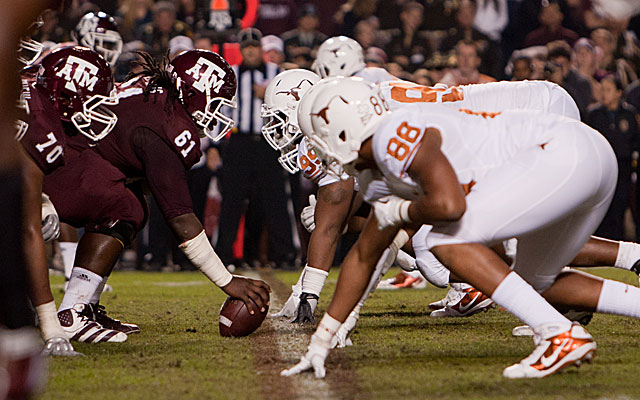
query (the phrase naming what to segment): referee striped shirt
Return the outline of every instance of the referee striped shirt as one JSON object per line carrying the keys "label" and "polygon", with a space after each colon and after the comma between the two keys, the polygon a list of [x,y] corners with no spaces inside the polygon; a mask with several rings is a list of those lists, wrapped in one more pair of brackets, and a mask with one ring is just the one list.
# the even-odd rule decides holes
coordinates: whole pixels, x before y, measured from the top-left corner
{"label": "referee striped shirt", "polygon": [[259,134],[263,124],[263,120],[260,115],[263,100],[255,95],[253,88],[253,84],[266,85],[279,73],[279,69],[277,65],[273,63],[264,63],[259,66],[252,68],[242,65],[236,65],[232,67],[237,77],[237,89],[236,96],[237,108],[232,110],[231,115],[240,134]]}

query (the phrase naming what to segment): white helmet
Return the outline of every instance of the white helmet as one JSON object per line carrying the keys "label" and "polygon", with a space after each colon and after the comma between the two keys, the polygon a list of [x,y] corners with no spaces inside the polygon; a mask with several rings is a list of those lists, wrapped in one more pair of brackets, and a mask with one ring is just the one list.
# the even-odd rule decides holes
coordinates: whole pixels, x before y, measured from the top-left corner
{"label": "white helmet", "polygon": [[276,150],[282,152],[278,162],[290,173],[296,173],[299,169],[297,163],[297,142],[301,135],[297,117],[297,109],[301,99],[305,94],[320,78],[313,72],[301,69],[293,69],[282,72],[272,79],[266,89],[264,100],[261,111],[261,117],[266,119],[261,131],[267,142]]}
{"label": "white helmet", "polygon": [[75,28],[71,33],[72,38],[79,44],[95,51],[104,57],[112,68],[113,68],[119,57],[122,52],[123,46],[123,40],[118,30],[114,19],[103,12],[94,13],[90,12],[83,16]]}
{"label": "white helmet", "polygon": [[319,48],[317,53],[317,57],[312,67],[317,74],[324,78],[331,76],[351,76],[365,68],[364,56],[362,48],[359,43],[352,39],[344,36],[338,36],[327,39]]}
{"label": "white helmet", "polygon": [[329,170],[339,176],[346,172],[354,176],[355,171],[350,164],[357,159],[360,148],[363,142],[372,136],[381,120],[390,112],[389,107],[381,92],[379,87],[360,78],[350,78],[343,77],[334,79],[321,86],[314,96],[310,114],[313,131],[312,136],[304,132],[317,155],[321,158]]}

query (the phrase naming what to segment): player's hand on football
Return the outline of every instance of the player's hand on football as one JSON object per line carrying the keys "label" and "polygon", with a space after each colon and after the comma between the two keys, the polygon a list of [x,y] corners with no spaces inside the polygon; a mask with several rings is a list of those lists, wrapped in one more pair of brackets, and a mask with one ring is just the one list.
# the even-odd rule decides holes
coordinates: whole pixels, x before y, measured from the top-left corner
{"label": "player's hand on football", "polygon": [[382,198],[374,203],[374,210],[378,225],[378,230],[383,230],[389,227],[393,227],[398,226],[410,221],[408,217],[408,208],[411,202],[394,195],[390,195]]}
{"label": "player's hand on football", "polygon": [[83,354],[75,351],[72,345],[67,338],[55,337],[47,340],[43,349],[42,354],[45,356],[53,355],[54,356],[83,356]]}
{"label": "player's hand on football", "polygon": [[316,335],[314,334],[311,339],[307,352],[296,365],[291,368],[282,371],[281,376],[288,376],[295,375],[307,370],[313,368],[315,377],[321,379],[325,377],[326,372],[324,364],[330,348],[330,344],[322,340],[318,339]]}
{"label": "player's hand on football", "polygon": [[307,231],[311,233],[315,228],[315,219],[314,214],[315,216],[316,197],[313,194],[309,196],[309,205],[306,207],[304,207],[301,213],[301,222]]}
{"label": "player's hand on football", "polygon": [[260,280],[255,280],[234,275],[232,280],[225,286],[221,289],[228,295],[242,300],[246,305],[250,313],[253,314],[258,311],[262,312],[266,312],[269,302],[269,294],[271,290],[268,284]]}

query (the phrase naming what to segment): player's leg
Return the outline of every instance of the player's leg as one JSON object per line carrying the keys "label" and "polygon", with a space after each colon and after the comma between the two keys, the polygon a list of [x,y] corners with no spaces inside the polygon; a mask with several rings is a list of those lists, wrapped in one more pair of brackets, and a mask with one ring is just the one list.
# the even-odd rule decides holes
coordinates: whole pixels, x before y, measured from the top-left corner
{"label": "player's leg", "polygon": [[60,235],[58,242],[62,259],[64,269],[65,283],[64,289],[67,290],[68,282],[71,277],[71,272],[73,268],[75,256],[78,245],[78,234],[77,229],[70,225],[61,222],[60,227]]}
{"label": "player's leg", "polygon": [[307,263],[297,283],[292,288],[292,294],[281,311],[274,315],[292,318],[297,322],[304,322],[313,321],[313,314],[317,305],[318,299],[323,287],[334,257],[336,248],[352,209],[352,203],[354,198],[353,179],[338,181],[318,188],[317,199],[314,216],[315,226],[309,241],[307,253]]}

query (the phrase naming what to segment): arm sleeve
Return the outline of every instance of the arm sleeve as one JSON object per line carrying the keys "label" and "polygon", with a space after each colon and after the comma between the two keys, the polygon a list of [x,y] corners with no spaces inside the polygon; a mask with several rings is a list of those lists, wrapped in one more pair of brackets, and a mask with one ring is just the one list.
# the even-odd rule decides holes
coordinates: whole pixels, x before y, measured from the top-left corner
{"label": "arm sleeve", "polygon": [[134,143],[136,154],[142,162],[147,183],[162,213],[167,221],[184,214],[193,213],[193,208],[187,181],[186,171],[184,165],[175,152],[158,136],[148,128],[140,127],[134,132]]}

